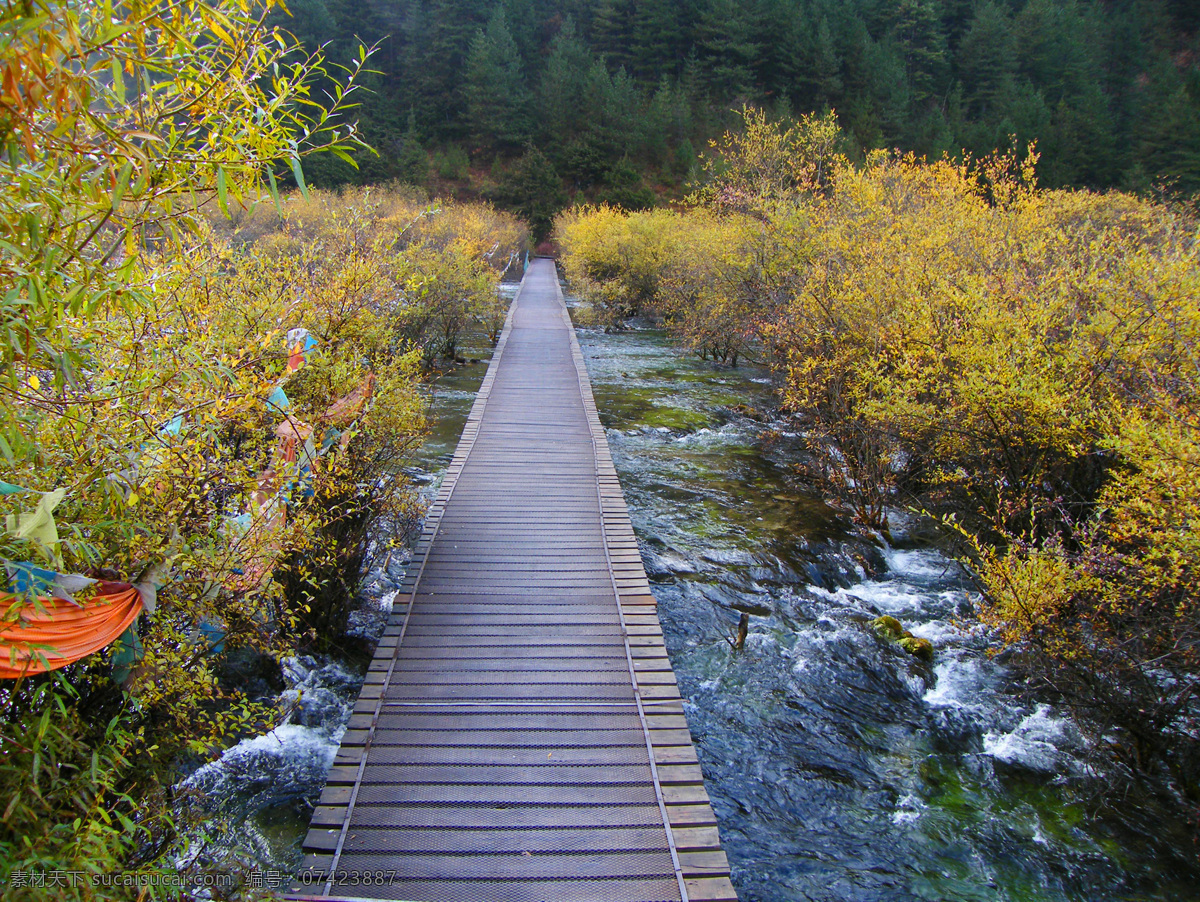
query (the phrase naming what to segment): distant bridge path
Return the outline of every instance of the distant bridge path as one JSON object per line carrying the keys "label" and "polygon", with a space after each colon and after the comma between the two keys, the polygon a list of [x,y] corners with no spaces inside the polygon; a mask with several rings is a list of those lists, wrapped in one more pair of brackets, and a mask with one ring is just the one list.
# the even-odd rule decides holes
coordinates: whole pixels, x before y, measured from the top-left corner
{"label": "distant bridge path", "polygon": [[305,841],[306,858],[291,899],[383,898],[430,902],[659,902],[663,900],[736,900],[640,556],[552,260],[538,259],[526,275],[403,584]]}

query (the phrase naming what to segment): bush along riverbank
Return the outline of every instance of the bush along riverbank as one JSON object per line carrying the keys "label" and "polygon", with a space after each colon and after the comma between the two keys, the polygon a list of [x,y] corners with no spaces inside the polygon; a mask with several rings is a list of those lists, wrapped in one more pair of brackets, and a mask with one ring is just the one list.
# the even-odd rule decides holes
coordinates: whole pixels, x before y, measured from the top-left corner
{"label": "bush along riverbank", "polygon": [[[186,260],[160,258],[153,322],[126,323],[140,338],[102,351],[105,371],[164,380],[163,390],[138,395],[139,422],[153,425],[143,444],[113,441],[107,475],[100,464],[95,475],[106,496],[99,506],[86,484],[66,494],[51,521],[64,536],[90,535],[90,546],[64,539],[38,567],[118,578],[158,558],[156,601],[114,645],[44,675],[26,675],[2,687],[14,716],[7,727],[25,752],[8,758],[13,808],[45,835],[12,862],[13,873],[80,869],[79,849],[48,826],[52,816],[99,817],[121,804],[129,824],[113,828],[105,868],[128,860],[140,868],[245,884],[250,868],[287,859],[257,815],[263,809],[293,806],[323,775],[342,723],[334,716],[359,678],[353,668],[374,637],[357,608],[361,574],[368,574],[378,603],[386,594],[388,574],[403,570],[403,536],[421,520],[422,503],[408,470],[427,434],[428,380],[456,364],[463,340],[489,342],[503,305],[496,288],[524,245],[525,233],[514,221],[485,207],[456,206],[384,189],[336,194],[318,192],[281,198],[281,205],[195,223],[204,247]],[[293,775],[282,789],[260,773],[262,797],[237,796],[247,809],[231,813],[223,780],[261,765],[263,755]],[[12,508],[63,476],[45,468],[11,477],[30,492],[11,495]],[[217,376],[210,385],[178,367],[204,353]],[[114,781],[78,811],[69,798],[94,779]],[[129,750],[94,772],[74,760],[114,748]],[[72,714],[81,704],[107,715],[103,734]],[[238,765],[208,766],[236,742]],[[53,428],[65,425],[48,415],[42,422],[43,455]],[[52,739],[35,741],[23,731],[46,725]],[[48,774],[33,763],[45,755],[57,763]],[[107,535],[90,525],[108,517],[115,528]],[[36,538],[26,540],[25,557],[37,555]]]}
{"label": "bush along riverbank", "polygon": [[[179,875],[184,881],[223,880],[232,892],[268,870],[288,870],[294,838],[272,818],[302,818],[307,793],[320,784],[360,677],[355,670],[380,618],[356,610],[363,573],[378,608],[404,567],[404,535],[421,520],[422,501],[409,469],[427,433],[428,379],[456,367],[463,340],[489,342],[498,308],[497,284],[525,239],[516,223],[483,207],[463,207],[377,190],[281,198],[281,209],[196,224],[205,246],[186,262],[162,259],[159,271],[179,275],[154,309],[154,354],[143,322],[140,343],[105,349],[105,371],[151,379],[150,366],[168,385],[138,397],[139,423],[152,424],[148,440],[112,443],[109,469],[95,456],[102,501],[83,483],[67,493],[52,517],[64,541],[42,562],[34,536],[21,549],[45,570],[120,578],[158,558],[156,601],[114,645],[44,675],[26,675],[1,687],[12,715],[5,728],[14,750],[4,762],[13,829],[34,842],[7,860],[12,875],[62,871],[86,873],[79,832],[60,836],[53,824],[74,823],[105,836],[97,867]],[[14,509],[63,476],[52,467],[31,468],[10,482],[30,490],[6,499]],[[180,372],[180,356],[209,355],[220,379],[196,386],[197,372]],[[66,426],[49,415],[42,421],[43,455],[53,426]],[[169,389],[172,378],[188,383],[185,395]],[[75,458],[52,452],[64,468]],[[263,772],[273,761],[279,780]]]}
{"label": "bush along riverbank", "polygon": [[[203,875],[204,860],[186,848],[192,829],[179,780],[244,737],[264,734],[282,718],[269,692],[243,685],[242,669],[265,686],[282,683],[278,661],[342,644],[360,572],[379,567],[384,525],[416,519],[419,504],[403,468],[424,435],[428,371],[458,357],[458,338],[469,329],[496,330],[498,280],[526,245],[523,228],[486,206],[447,204],[383,188],[333,195],[305,189],[301,155],[363,147],[352,125],[341,125],[368,51],[337,76],[266,22],[277,3],[202,2],[111,7],[32,2],[0,10],[5,91],[0,160],[0,395],[0,556],[9,572],[0,610],[0,749],[0,877],[7,899],[46,898],[48,874],[65,874],[50,891],[65,899],[167,896]],[[276,184],[286,170],[301,190],[285,198]],[[101,877],[136,872],[124,887]]]}
{"label": "bush along riverbank", "polygon": [[1194,519],[1200,506],[1196,349],[1200,321],[1197,222],[1191,211],[1124,195],[1039,190],[1034,149],[962,164],[875,153],[862,166],[848,163],[833,115],[777,124],[747,110],[745,131],[716,144],[704,183],[684,210],[627,214],[607,208],[581,208],[560,217],[556,231],[570,279],[602,316],[657,315],[695,352],[732,365],[750,358],[773,368],[793,430],[804,438],[795,464],[863,529],[889,540],[900,512],[936,524],[982,594],[979,613],[1036,698],[1068,707],[1086,734],[1088,763],[1102,773],[1109,805],[1121,805],[1132,784],[1184,811],[1197,811],[1200,762],[1194,687],[1200,675]]}

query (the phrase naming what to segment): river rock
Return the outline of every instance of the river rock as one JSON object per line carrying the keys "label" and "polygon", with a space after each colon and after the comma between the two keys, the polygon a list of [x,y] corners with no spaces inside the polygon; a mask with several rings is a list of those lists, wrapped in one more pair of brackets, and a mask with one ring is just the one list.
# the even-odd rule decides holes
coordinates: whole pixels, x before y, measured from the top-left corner
{"label": "river rock", "polygon": [[896,618],[889,615],[884,615],[871,620],[871,625],[878,636],[886,641],[898,644],[904,651],[926,662],[932,662],[934,654],[933,644],[928,640],[914,636],[910,631],[904,629],[902,625]]}
{"label": "river rock", "polygon": [[888,641],[897,642],[904,636],[904,629],[897,619],[888,615],[884,615],[874,619],[871,623],[872,627],[880,637]]}
{"label": "river rock", "polygon": [[918,658],[927,662],[932,662],[934,654],[934,650],[932,644],[929,640],[913,636],[909,633],[898,640],[900,647],[910,654]]}

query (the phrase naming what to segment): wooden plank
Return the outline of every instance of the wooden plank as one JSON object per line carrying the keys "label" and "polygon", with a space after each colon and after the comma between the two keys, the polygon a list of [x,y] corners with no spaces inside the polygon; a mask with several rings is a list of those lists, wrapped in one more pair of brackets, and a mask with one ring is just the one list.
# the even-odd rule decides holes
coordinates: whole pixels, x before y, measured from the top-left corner
{"label": "wooden plank", "polygon": [[720,843],[718,831],[715,826],[691,827],[681,827],[673,827],[673,835],[677,851],[690,851],[719,849]]}
{"label": "wooden plank", "polygon": [[679,851],[678,856],[684,876],[688,878],[713,876],[714,877],[728,876],[730,872],[728,861],[724,852],[720,850],[713,851]]}
{"label": "wooden plank", "polygon": [[738,897],[734,888],[728,877],[705,877],[703,878],[691,878],[684,881],[690,902],[737,902]]}
{"label": "wooden plank", "polygon": [[661,764],[656,767],[660,781],[664,786],[670,784],[694,784],[703,786],[703,777],[700,767],[696,764]]}
{"label": "wooden plank", "polygon": [[657,765],[668,765],[698,763],[698,758],[694,747],[689,744],[685,746],[670,746],[666,747],[654,746],[654,756]]}
{"label": "wooden plank", "polygon": [[656,746],[691,746],[690,730],[684,729],[651,729],[649,733],[652,743]]}
{"label": "wooden plank", "polygon": [[663,797],[668,806],[676,804],[708,804],[709,798],[701,782],[697,784],[663,785],[662,789]]}
{"label": "wooden plank", "polygon": [[667,806],[667,812],[670,824],[674,826],[717,826],[716,816],[709,804],[688,804],[686,805],[673,805]]}

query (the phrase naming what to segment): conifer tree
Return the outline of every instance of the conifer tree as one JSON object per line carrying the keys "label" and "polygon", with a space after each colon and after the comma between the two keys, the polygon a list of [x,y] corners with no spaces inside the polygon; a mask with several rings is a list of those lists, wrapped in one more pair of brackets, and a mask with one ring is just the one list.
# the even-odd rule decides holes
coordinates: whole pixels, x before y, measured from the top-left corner
{"label": "conifer tree", "polygon": [[843,86],[840,74],[840,63],[827,16],[822,16],[818,21],[813,38],[811,68],[811,79],[815,89],[816,105],[833,105],[841,94]]}
{"label": "conifer tree", "polygon": [[503,0],[501,6],[504,11],[507,24],[511,35],[518,49],[523,69],[527,76],[537,64],[539,47],[538,24],[539,14],[534,0]]}
{"label": "conifer tree", "polygon": [[396,169],[396,176],[400,181],[417,186],[424,186],[428,179],[429,171],[429,161],[426,151],[421,142],[414,111],[410,110],[407,120],[405,131],[399,142]]}
{"label": "conifer tree", "polygon": [[567,204],[567,196],[563,190],[559,176],[550,160],[537,149],[530,147],[518,161],[510,174],[496,191],[495,199],[512,209],[530,225],[534,241],[542,241],[549,235],[555,215]]}
{"label": "conifer tree", "polygon": [[469,132],[476,145],[483,148],[504,150],[518,147],[529,135],[529,93],[523,76],[519,51],[510,31],[503,6],[497,6],[485,30],[479,30],[472,41],[467,59],[464,87]]}
{"label": "conifer tree", "polygon": [[756,4],[748,4],[726,0],[709,0],[697,26],[698,44],[704,65],[707,82],[714,96],[724,101],[735,100],[747,100],[755,96],[756,69],[760,59],[761,47],[757,42],[758,32],[758,9]]}
{"label": "conifer tree", "polygon": [[559,152],[578,130],[585,101],[588,73],[593,61],[593,55],[577,34],[573,20],[568,18],[551,42],[548,55],[538,88],[538,120],[541,140],[547,146]]}
{"label": "conifer tree", "polygon": [[1016,50],[1013,30],[1007,13],[990,0],[985,0],[978,8],[959,46],[957,54],[957,74],[964,87],[964,98],[969,114],[976,117],[994,117],[1002,114],[1004,101],[1012,96],[1015,90]]}
{"label": "conifer tree", "polygon": [[633,17],[631,38],[632,46],[632,69],[640,79],[646,82],[655,82],[664,74],[674,75],[683,61],[685,52],[685,29],[690,21],[689,4],[672,2],[672,0],[642,0],[637,5]]}
{"label": "conifer tree", "polygon": [[948,64],[946,41],[935,0],[898,0],[892,13],[893,30],[899,44],[903,49],[904,58],[915,101],[919,103],[937,95],[947,87]]}
{"label": "conifer tree", "polygon": [[1177,195],[1194,196],[1200,193],[1200,72],[1193,70],[1186,80],[1173,73],[1171,77],[1160,76],[1163,82],[1174,87],[1154,108],[1154,115],[1147,117],[1143,139],[1140,143],[1140,154],[1147,172],[1155,187],[1163,187]]}
{"label": "conifer tree", "polygon": [[413,43],[408,79],[417,97],[418,115],[432,132],[443,138],[460,139],[465,131],[464,93],[461,87],[471,43],[476,32],[487,23],[491,8],[479,0],[429,0],[422,4],[423,13],[412,35]]}
{"label": "conifer tree", "polygon": [[591,25],[590,36],[593,49],[605,60],[612,69],[633,64],[633,24],[635,9],[635,0],[600,0],[595,10]]}

